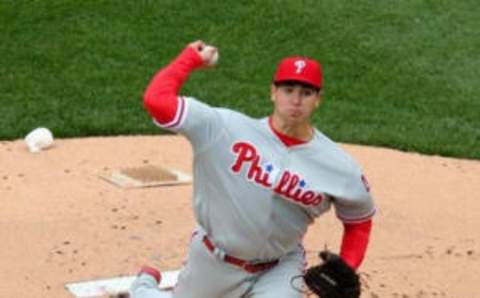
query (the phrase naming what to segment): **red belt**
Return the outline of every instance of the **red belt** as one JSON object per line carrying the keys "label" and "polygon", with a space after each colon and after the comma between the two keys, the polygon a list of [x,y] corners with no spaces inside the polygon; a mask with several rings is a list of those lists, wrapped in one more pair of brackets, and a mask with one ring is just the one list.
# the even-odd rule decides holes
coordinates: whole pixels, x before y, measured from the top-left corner
{"label": "red belt", "polygon": [[[262,263],[252,263],[226,254],[222,256],[223,261],[242,268],[246,271],[250,273],[254,273],[270,269],[278,264],[278,260]],[[215,254],[217,249],[207,236],[203,236],[203,242],[207,248],[210,252]]]}

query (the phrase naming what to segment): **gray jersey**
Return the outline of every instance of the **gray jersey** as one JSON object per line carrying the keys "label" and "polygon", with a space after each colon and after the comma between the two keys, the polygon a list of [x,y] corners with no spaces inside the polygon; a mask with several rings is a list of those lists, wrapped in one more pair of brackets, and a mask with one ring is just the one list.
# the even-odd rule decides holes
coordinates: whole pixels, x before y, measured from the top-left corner
{"label": "gray jersey", "polygon": [[211,107],[193,98],[180,97],[176,118],[169,123],[159,126],[185,135],[193,146],[194,158],[193,172],[194,176],[193,193],[193,202],[196,219],[201,227],[219,247],[223,248],[228,254],[247,260],[261,260],[278,258],[293,250],[302,240],[308,226],[317,217],[329,210],[333,204],[337,216],[344,222],[364,221],[375,213],[373,201],[360,168],[347,154],[332,141],[316,129],[313,139],[307,143],[287,148],[271,129],[267,119],[254,119],[232,110]]}

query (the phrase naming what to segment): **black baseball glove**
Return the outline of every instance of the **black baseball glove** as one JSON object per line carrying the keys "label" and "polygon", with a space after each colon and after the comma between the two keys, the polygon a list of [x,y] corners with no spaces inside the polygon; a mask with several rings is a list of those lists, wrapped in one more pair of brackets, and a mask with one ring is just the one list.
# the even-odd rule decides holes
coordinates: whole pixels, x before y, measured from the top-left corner
{"label": "black baseball glove", "polygon": [[311,291],[322,298],[360,298],[361,286],[358,274],[346,263],[337,255],[328,251],[322,251],[319,255],[323,262],[324,263],[308,268],[303,278],[306,284]]}

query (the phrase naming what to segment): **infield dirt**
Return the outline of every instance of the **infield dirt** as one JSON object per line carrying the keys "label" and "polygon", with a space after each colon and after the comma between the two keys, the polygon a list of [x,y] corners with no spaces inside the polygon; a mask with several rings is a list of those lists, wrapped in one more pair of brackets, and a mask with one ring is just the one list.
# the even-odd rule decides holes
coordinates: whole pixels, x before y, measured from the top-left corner
{"label": "infield dirt", "polygon": [[[191,185],[130,189],[121,189],[97,177],[101,171],[146,165],[169,167],[191,174],[192,159],[190,146],[184,137],[174,136],[57,139],[53,148],[36,154],[29,153],[22,140],[0,142],[0,285],[0,297],[72,297],[64,288],[64,283],[133,274],[145,263],[166,270],[179,268],[184,260],[194,223],[191,205]],[[450,297],[454,298],[479,297],[480,251],[480,162],[414,154],[387,149],[350,145],[342,145],[362,165],[369,180],[378,208],[367,258],[361,268],[365,288],[362,297],[397,297],[401,298],[436,297]],[[331,211],[311,227],[305,240],[309,264],[315,263],[317,251],[327,246],[334,251],[338,250],[342,229],[341,224]]]}

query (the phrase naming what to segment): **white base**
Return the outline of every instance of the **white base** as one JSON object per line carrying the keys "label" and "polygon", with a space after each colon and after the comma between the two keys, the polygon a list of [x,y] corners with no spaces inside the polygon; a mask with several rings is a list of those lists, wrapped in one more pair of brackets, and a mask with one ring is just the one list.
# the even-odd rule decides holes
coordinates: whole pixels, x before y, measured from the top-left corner
{"label": "white base", "polygon": [[[107,294],[116,294],[124,292],[127,292],[133,282],[136,278],[135,274],[134,276],[127,276],[81,282],[69,283],[64,286],[71,292],[75,298],[89,298],[100,297]],[[167,298],[172,297],[171,289],[176,285],[178,277],[179,271],[172,271],[162,272],[162,279],[159,288],[164,291],[163,295],[158,297]]]}

